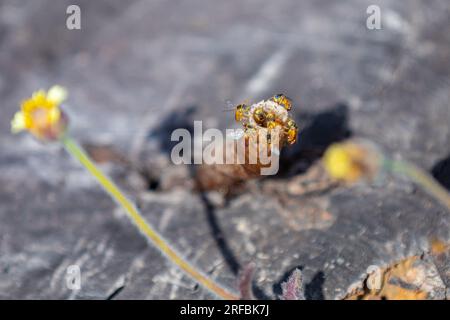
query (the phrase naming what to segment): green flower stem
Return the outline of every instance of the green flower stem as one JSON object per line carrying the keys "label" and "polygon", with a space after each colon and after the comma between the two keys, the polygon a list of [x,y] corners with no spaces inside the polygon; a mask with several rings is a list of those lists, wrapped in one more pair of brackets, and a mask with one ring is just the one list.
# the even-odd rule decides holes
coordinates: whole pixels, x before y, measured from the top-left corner
{"label": "green flower stem", "polygon": [[385,166],[393,172],[395,172],[403,174],[407,176],[420,186],[443,205],[450,211],[450,195],[445,188],[442,187],[432,176],[422,169],[413,164],[404,161],[390,160],[385,160]]}
{"label": "green flower stem", "polygon": [[168,259],[196,281],[213,293],[219,297],[224,299],[231,300],[239,299],[239,297],[216,283],[211,279],[198,270],[171,247],[166,241],[142,216],[136,208],[123,194],[114,182],[102,173],[80,146],[72,139],[67,136],[63,136],[60,140],[68,152],[86,168],[98,181],[101,185],[117,203],[121,205],[129,217],[143,235],[161,251]]}

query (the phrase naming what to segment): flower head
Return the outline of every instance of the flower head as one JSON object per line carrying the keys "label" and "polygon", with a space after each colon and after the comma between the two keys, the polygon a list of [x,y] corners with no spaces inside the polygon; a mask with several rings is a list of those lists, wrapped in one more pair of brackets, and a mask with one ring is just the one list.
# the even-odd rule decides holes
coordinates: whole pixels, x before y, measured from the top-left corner
{"label": "flower head", "polygon": [[335,179],[351,183],[363,178],[373,178],[378,171],[380,161],[379,160],[379,154],[374,150],[368,146],[361,143],[351,142],[333,143],[325,152],[323,159],[325,168],[330,176]]}
{"label": "flower head", "polygon": [[11,129],[14,134],[24,130],[28,131],[41,140],[49,141],[58,139],[65,132],[67,125],[67,118],[61,110],[59,106],[67,98],[67,92],[62,86],[54,86],[46,92],[43,89],[33,93],[32,97],[22,102],[20,111],[16,112],[12,121],[11,122]]}

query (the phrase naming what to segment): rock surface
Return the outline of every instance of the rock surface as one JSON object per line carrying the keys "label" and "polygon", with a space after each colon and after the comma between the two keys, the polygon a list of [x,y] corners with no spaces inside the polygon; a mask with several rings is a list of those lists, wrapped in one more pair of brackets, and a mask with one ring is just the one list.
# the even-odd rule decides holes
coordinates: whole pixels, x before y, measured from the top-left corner
{"label": "rock surface", "polygon": [[[275,297],[289,272],[298,266],[303,270],[306,299],[336,299],[344,297],[350,287],[364,278],[369,265],[384,266],[428,250],[430,236],[450,242],[450,214],[430,197],[404,179],[387,176],[372,185],[330,188],[315,193],[291,195],[283,189],[311,172],[326,145],[350,136],[368,138],[399,159],[408,159],[433,172],[444,185],[449,185],[450,125],[450,4],[448,0],[402,3],[393,0],[377,1],[381,9],[382,30],[366,29],[367,7],[375,1],[306,1],[284,0],[262,4],[258,1],[189,2],[145,1],[60,1],[40,0],[26,1],[0,0],[0,204],[0,299],[203,299],[212,297],[167,262],[137,231],[110,199],[74,160],[56,145],[42,145],[27,135],[11,136],[8,124],[20,101],[36,89],[57,83],[70,88],[70,98],[66,106],[71,118],[73,135],[99,155],[100,166],[122,186],[143,212],[175,246],[202,269],[229,287],[235,287],[236,272],[251,260],[257,264],[255,283],[260,298]],[[191,128],[193,120],[204,120],[204,127],[234,127],[232,112],[223,112],[243,100],[258,101],[281,91],[294,101],[294,114],[302,129],[298,143],[283,154],[281,175],[250,183],[225,203],[219,194],[201,195],[193,191],[189,168],[174,166],[170,160],[170,134],[175,127]],[[82,30],[66,30],[66,9],[68,4],[80,5]],[[81,267],[82,289],[73,291],[66,286],[66,270],[71,264]]]}

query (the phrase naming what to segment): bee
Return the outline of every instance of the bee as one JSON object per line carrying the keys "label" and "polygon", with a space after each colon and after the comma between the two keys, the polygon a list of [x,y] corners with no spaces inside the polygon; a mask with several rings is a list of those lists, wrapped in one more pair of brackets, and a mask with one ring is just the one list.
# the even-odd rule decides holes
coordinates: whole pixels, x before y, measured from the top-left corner
{"label": "bee", "polygon": [[243,119],[245,115],[248,110],[249,107],[245,104],[241,104],[237,106],[236,105],[235,112],[235,119],[238,123],[239,122]]}
{"label": "bee", "polygon": [[270,121],[268,121],[267,124],[267,129],[271,130],[276,128],[276,127],[281,125],[277,122],[272,120]]}
{"label": "bee", "polygon": [[271,122],[275,122],[276,120],[276,115],[272,112],[267,112],[266,115],[266,127],[268,123]]}
{"label": "bee", "polygon": [[252,130],[256,128],[251,124],[247,122],[245,123],[243,123],[243,125],[246,131],[247,130]]}
{"label": "bee", "polygon": [[254,110],[253,115],[253,117],[256,123],[261,126],[263,125],[266,119],[266,113],[262,107],[258,107],[258,108]]}
{"label": "bee", "polygon": [[286,127],[286,131],[287,139],[288,143],[292,145],[293,144],[296,142],[297,138],[298,130],[297,125],[296,125],[294,120],[290,119],[287,122]]}
{"label": "bee", "polygon": [[272,101],[282,106],[288,111],[290,111],[292,106],[291,100],[283,94],[277,94],[271,98]]}

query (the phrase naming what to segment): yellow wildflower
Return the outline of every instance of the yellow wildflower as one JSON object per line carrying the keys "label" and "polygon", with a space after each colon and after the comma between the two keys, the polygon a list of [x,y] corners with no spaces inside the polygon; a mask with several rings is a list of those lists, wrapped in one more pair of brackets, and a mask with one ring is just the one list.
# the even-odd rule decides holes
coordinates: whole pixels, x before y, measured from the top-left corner
{"label": "yellow wildflower", "polygon": [[326,151],[323,158],[325,168],[330,176],[338,180],[342,180],[346,182],[355,182],[362,178],[372,178],[377,171],[378,167],[378,155],[364,145],[351,142],[346,142],[342,143],[337,143],[330,146]]}
{"label": "yellow wildflower", "polygon": [[67,98],[67,92],[62,86],[54,86],[47,92],[40,90],[32,94],[32,97],[22,102],[21,106],[21,110],[16,113],[11,123],[11,129],[14,134],[24,130],[27,130],[40,140],[54,140],[59,138],[65,131],[67,124],[67,119],[59,107],[62,102]]}

